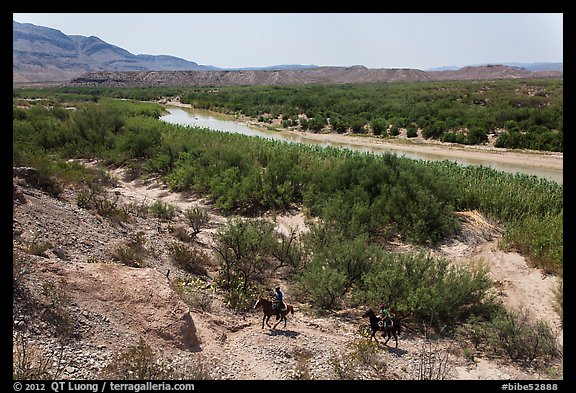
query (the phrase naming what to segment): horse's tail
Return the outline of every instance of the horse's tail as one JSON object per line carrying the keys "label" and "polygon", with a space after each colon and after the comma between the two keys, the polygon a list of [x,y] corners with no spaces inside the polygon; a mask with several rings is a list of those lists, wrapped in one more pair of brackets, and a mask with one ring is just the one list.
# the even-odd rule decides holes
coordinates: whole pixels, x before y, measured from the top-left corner
{"label": "horse's tail", "polygon": [[290,312],[293,316],[294,312],[294,309],[292,305],[289,305],[288,307],[290,311]]}

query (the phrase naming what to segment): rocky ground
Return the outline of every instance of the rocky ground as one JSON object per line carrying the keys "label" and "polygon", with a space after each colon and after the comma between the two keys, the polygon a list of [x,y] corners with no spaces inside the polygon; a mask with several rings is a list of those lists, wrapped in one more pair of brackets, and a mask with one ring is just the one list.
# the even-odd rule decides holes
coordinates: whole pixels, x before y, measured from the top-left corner
{"label": "rocky ground", "polygon": [[[289,281],[283,281],[285,294],[297,311],[275,330],[262,325],[261,309],[235,315],[223,304],[222,297],[212,284],[218,266],[213,260],[207,264],[207,277],[195,280],[175,266],[166,250],[176,241],[174,228],[184,223],[183,211],[194,205],[208,209],[210,221],[193,242],[193,246],[210,254],[213,233],[229,219],[215,211],[208,202],[192,195],[172,193],[155,179],[127,181],[123,169],[112,169],[109,174],[116,181],[106,190],[108,200],[126,208],[127,220],[113,221],[77,205],[77,190],[65,189],[58,199],[32,187],[20,176],[14,176],[13,240],[15,291],[13,301],[13,353],[16,360],[24,347],[36,361],[45,360],[52,374],[64,379],[99,379],[114,355],[144,338],[183,379],[195,379],[202,375],[213,379],[238,380],[297,379],[417,379],[424,354],[434,352],[439,362],[443,362],[445,379],[468,380],[500,379],[505,380],[563,379],[561,360],[544,370],[526,369],[483,352],[465,352],[461,343],[445,339],[431,341],[409,326],[400,336],[398,348],[392,343],[369,346],[359,331],[369,323],[362,315],[364,309],[347,309],[320,315],[312,312],[308,306],[295,301]],[[553,308],[553,292],[557,284],[557,277],[543,275],[537,270],[529,267],[522,256],[496,249],[501,230],[475,212],[462,212],[464,232],[431,252],[448,258],[455,263],[486,263],[496,281],[505,304],[512,308],[539,306],[539,313],[553,321],[553,327],[562,346],[562,323]],[[135,241],[140,245],[141,267],[130,267],[114,259],[121,246]],[[168,202],[179,210],[170,222],[143,213],[140,208],[156,201]],[[274,217],[280,230],[291,228],[305,229],[304,214],[296,212]],[[177,281],[190,288],[196,299],[185,302],[177,290]]]}

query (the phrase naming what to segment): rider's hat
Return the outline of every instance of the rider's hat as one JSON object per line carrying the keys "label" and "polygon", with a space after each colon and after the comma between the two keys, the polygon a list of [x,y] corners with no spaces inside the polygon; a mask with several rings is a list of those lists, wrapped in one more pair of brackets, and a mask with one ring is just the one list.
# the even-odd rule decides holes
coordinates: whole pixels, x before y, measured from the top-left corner
{"label": "rider's hat", "polygon": [[380,306],[380,308],[385,308],[385,304],[383,302]]}
{"label": "rider's hat", "polygon": [[280,286],[276,286],[275,290],[280,290]]}

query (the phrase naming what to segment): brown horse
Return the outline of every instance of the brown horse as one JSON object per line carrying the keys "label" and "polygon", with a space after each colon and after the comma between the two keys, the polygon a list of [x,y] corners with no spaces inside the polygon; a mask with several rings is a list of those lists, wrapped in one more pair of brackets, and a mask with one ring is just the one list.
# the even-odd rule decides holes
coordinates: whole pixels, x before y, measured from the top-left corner
{"label": "brown horse", "polygon": [[398,339],[397,335],[400,334],[401,328],[401,320],[399,317],[395,317],[391,318],[392,323],[391,326],[382,323],[381,319],[377,317],[374,311],[371,308],[365,312],[361,317],[369,317],[370,321],[370,325],[372,332],[370,337],[370,341],[373,337],[377,343],[378,341],[375,336],[376,332],[382,331],[382,338],[387,333],[387,338],[384,344],[385,346],[393,334],[396,342],[396,349],[398,346]]}
{"label": "brown horse", "polygon": [[[286,317],[288,313],[294,314],[294,310],[292,305],[287,304],[286,307],[278,312],[278,310],[273,309],[273,302],[269,300],[264,298],[260,298],[254,305],[254,310],[261,305],[263,310],[264,316],[262,322],[262,328],[264,328],[264,322],[269,327],[275,329],[280,322],[284,321],[284,328],[286,328],[287,317]],[[272,315],[280,315],[279,321],[272,327],[268,322]]]}

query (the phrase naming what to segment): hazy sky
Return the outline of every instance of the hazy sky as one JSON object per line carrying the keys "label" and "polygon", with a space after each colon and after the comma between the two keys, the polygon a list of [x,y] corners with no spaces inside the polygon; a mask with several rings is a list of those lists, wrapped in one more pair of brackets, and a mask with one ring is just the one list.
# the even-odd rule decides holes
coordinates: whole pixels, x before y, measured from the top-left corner
{"label": "hazy sky", "polygon": [[96,36],[110,44],[118,46],[134,54],[172,55],[201,64],[224,68],[277,65],[282,64],[303,64],[348,66],[359,64],[371,68],[427,68],[452,65],[462,66],[481,63],[516,62],[563,62],[563,13],[423,13],[368,13],[203,13],[107,14],[39,13],[35,14],[13,14],[13,19],[18,22],[34,24],[57,29],[68,35]]}

